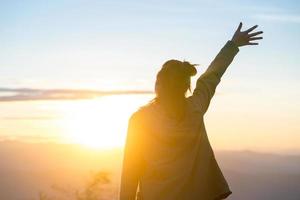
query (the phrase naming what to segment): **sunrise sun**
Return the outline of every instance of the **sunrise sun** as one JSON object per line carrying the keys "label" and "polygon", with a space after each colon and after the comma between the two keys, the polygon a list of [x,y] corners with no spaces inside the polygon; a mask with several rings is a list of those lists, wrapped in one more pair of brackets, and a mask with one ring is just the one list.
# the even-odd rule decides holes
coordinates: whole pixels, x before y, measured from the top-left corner
{"label": "sunrise sun", "polygon": [[128,120],[131,114],[145,101],[145,97],[142,98],[136,95],[129,95],[123,96],[110,96],[89,100],[73,102],[66,104],[62,107],[64,118],[62,122],[63,124],[65,134],[68,140],[73,143],[78,143],[89,147],[98,148],[108,148],[123,147],[125,140]]}

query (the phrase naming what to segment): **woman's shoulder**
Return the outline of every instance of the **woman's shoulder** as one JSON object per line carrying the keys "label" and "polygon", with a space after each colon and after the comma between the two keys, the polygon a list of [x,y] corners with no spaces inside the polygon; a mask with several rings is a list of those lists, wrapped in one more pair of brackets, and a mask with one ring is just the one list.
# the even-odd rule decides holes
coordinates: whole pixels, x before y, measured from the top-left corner
{"label": "woman's shoulder", "polygon": [[149,117],[154,110],[155,110],[156,104],[154,101],[151,101],[146,104],[141,106],[137,109],[137,110],[133,112],[130,118],[130,119],[147,118],[148,115]]}

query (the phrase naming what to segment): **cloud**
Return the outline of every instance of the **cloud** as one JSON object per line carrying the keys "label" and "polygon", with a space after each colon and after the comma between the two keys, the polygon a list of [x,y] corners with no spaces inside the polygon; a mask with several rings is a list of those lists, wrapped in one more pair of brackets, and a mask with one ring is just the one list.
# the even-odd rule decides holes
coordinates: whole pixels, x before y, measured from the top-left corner
{"label": "cloud", "polygon": [[253,16],[254,18],[267,21],[281,22],[292,23],[300,23],[300,15],[281,14],[258,14]]}
{"label": "cloud", "polygon": [[0,136],[0,142],[18,142],[16,141],[23,142],[43,142],[58,141],[59,139],[59,137],[55,136],[51,136],[33,135],[11,135],[9,136]]}
{"label": "cloud", "polygon": [[0,119],[5,120],[55,120],[59,118],[59,116],[38,116],[30,117],[24,116],[26,117],[6,117],[0,118]]}
{"label": "cloud", "polygon": [[75,100],[95,98],[95,97],[111,95],[137,94],[150,94],[153,92],[151,91],[124,90],[106,91],[91,90],[87,90],[65,89],[41,89],[21,88],[0,88],[0,102],[21,101],[44,100]]}

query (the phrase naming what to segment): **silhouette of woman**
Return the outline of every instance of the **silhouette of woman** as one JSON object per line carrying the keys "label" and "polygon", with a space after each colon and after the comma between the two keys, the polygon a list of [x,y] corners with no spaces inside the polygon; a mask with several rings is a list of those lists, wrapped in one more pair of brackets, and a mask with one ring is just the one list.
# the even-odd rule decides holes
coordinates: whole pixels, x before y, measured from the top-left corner
{"label": "silhouette of woman", "polygon": [[194,65],[189,63],[176,60],[170,60],[163,64],[162,69],[158,72],[155,87],[156,97],[148,104],[142,107],[130,117],[123,160],[119,198],[121,200],[214,200],[225,199],[232,193],[218,165],[208,139],[205,128],[203,117],[208,108],[216,88],[220,81],[223,74],[232,61],[241,46],[259,44],[253,41],[262,39],[262,37],[256,37],[263,32],[252,32],[258,25],[254,26],[245,31],[241,31],[242,23],[240,23],[231,40],[228,41],[209,66],[207,70],[201,75],[197,81],[195,89],[191,97],[186,97],[187,90],[190,89],[190,77],[198,73]]}

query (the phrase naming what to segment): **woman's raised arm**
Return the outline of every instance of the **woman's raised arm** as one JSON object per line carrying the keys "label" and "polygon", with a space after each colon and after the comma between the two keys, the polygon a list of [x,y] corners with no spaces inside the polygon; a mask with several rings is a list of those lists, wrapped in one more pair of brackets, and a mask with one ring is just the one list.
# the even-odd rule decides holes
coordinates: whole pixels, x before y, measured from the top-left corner
{"label": "woman's raised arm", "polygon": [[238,47],[249,45],[257,45],[258,43],[250,42],[253,41],[262,39],[262,37],[255,37],[258,35],[262,34],[262,31],[251,33],[258,25],[252,27],[245,31],[241,31],[242,23],[240,23],[231,40],[228,41],[215,58],[211,63],[207,69],[198,79],[196,83],[196,87],[191,97],[198,110],[199,110],[204,114],[207,110],[211,100],[215,92],[215,90],[220,81],[222,76],[226,70],[233,60],[236,54],[238,53],[239,49]]}

